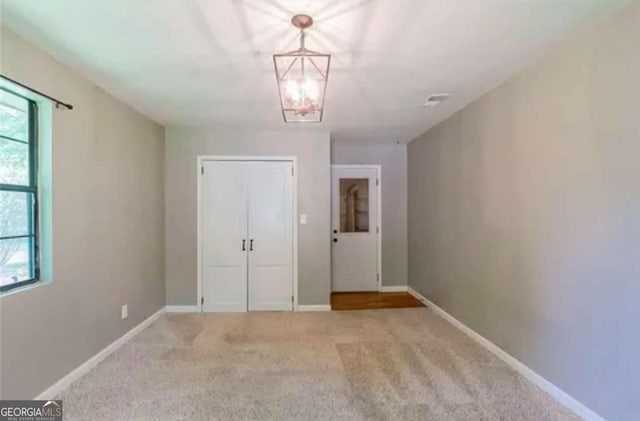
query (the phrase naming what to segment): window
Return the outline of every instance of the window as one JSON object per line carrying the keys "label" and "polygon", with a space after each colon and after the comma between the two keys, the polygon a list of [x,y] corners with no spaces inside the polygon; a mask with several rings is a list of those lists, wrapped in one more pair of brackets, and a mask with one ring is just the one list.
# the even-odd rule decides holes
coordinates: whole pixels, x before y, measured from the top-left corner
{"label": "window", "polygon": [[365,232],[369,232],[369,178],[340,178],[340,230],[342,233]]}
{"label": "window", "polygon": [[35,102],[0,87],[0,291],[4,291],[38,281],[39,275],[38,256],[37,201],[38,197],[37,182],[37,107]]}

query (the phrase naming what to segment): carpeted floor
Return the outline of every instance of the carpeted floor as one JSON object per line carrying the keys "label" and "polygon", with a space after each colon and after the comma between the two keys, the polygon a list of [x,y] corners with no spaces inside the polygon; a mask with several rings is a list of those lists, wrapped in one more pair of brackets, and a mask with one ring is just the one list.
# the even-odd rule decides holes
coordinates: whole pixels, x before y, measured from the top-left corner
{"label": "carpeted floor", "polygon": [[65,420],[359,420],[561,420],[578,419],[550,397],[426,308],[315,313],[175,314],[164,315],[74,384],[59,397],[64,400]]}

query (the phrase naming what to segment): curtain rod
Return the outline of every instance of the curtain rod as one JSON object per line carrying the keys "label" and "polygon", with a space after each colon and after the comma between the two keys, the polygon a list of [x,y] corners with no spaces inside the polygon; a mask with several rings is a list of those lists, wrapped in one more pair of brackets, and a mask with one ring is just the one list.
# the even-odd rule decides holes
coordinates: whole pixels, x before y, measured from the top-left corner
{"label": "curtain rod", "polygon": [[73,105],[64,102],[35,89],[21,83],[4,75],[0,75],[0,77],[31,92],[48,99],[55,103],[56,107],[62,106],[70,110],[74,109]]}

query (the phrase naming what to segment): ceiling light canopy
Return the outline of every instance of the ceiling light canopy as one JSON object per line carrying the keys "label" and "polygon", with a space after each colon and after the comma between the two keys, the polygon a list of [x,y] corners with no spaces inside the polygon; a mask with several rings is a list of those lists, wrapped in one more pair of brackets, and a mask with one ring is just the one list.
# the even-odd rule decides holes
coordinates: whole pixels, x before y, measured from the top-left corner
{"label": "ceiling light canopy", "polygon": [[279,54],[274,54],[273,58],[277,81],[281,107],[284,122],[321,122],[323,117],[325,96],[331,56],[310,50],[305,47],[305,30],[313,24],[313,19],[307,15],[295,15],[291,20],[292,25],[300,30],[300,47],[296,50]]}

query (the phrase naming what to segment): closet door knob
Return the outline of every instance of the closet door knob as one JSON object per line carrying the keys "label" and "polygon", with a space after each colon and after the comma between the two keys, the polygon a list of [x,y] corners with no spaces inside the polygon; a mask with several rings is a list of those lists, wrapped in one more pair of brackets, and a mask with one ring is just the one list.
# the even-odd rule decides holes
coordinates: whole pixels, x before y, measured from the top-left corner
{"label": "closet door knob", "polygon": [[246,239],[243,239],[242,242],[242,251],[246,251]]}
{"label": "closet door knob", "polygon": [[255,240],[251,239],[250,240],[249,251],[253,251],[253,241]]}

